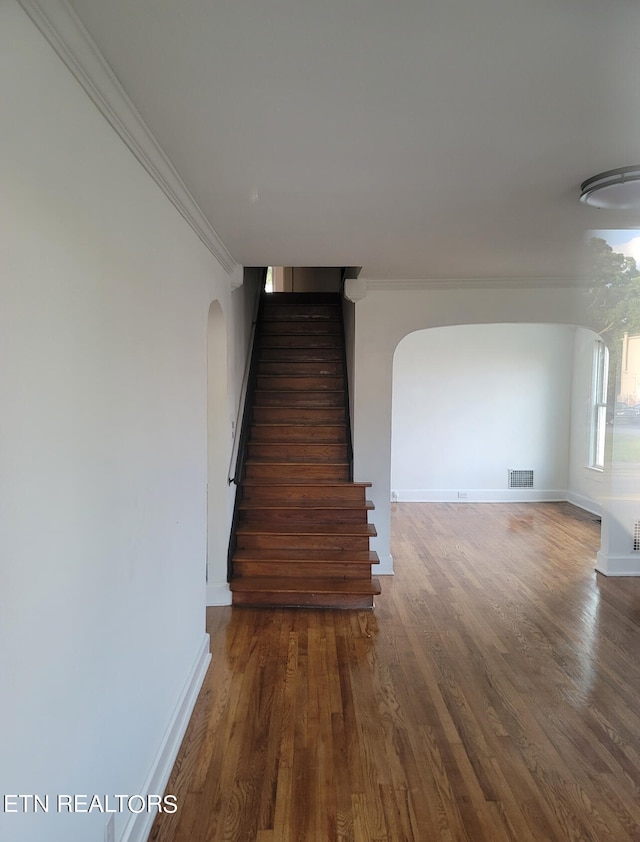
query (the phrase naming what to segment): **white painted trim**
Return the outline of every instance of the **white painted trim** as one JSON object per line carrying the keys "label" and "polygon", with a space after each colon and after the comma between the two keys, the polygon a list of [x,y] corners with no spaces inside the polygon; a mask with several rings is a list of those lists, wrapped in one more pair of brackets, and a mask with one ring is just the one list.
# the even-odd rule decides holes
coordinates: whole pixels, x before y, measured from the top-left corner
{"label": "white painted trim", "polygon": [[[171,772],[211,659],[209,634],[205,634],[201,643],[199,651],[172,716],[149,773],[142,787],[136,791],[142,794],[163,794]],[[155,811],[131,813],[119,842],[143,842],[148,838],[155,816]]]}
{"label": "white painted trim", "polygon": [[232,286],[239,286],[237,275],[233,274],[237,264],[222,242],[190,193],[176,170],[146,125],[106,60],[74,11],[65,0],[18,0],[25,11],[106,119],[205,245],[232,277]]}
{"label": "white painted trim", "polygon": [[598,517],[602,517],[602,507],[598,502],[579,494],[569,491],[567,494],[567,502],[568,502]]}
{"label": "white painted trim", "polygon": [[613,577],[636,576],[640,576],[640,553],[624,555],[609,555],[605,552],[601,550],[597,554],[595,567],[596,571],[604,575]]}
{"label": "white painted trim", "polygon": [[206,606],[224,606],[232,604],[232,595],[228,583],[224,582],[208,582],[206,589]]}
{"label": "white painted trim", "polygon": [[556,278],[528,278],[466,278],[440,279],[436,278],[428,279],[361,279],[366,285],[367,291],[388,290],[439,290],[462,289],[474,290],[497,289],[537,289],[541,288],[564,289],[582,288],[588,285],[586,280],[578,277]]}
{"label": "white painted trim", "polygon": [[379,563],[372,565],[372,575],[394,575],[393,558],[392,554],[381,556]]}
{"label": "white painted trim", "polygon": [[535,502],[562,502],[567,500],[568,494],[566,490],[510,489],[461,489],[469,496],[465,498],[458,498],[458,489],[422,489],[398,490],[394,489],[398,502],[446,502],[465,503],[490,502],[494,503]]}

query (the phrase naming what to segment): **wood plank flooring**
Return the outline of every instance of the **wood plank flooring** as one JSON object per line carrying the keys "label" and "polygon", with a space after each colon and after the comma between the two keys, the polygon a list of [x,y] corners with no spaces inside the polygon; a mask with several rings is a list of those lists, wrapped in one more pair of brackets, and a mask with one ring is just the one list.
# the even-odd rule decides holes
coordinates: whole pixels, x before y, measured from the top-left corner
{"label": "wood plank flooring", "polygon": [[158,815],[150,837],[153,842],[331,842],[335,840],[445,842],[626,842],[640,838],[640,579],[610,579],[593,572],[600,530],[591,517],[566,504],[398,504],[393,513],[394,577],[384,577],[374,611],[208,608],[213,660],[166,792],[178,796],[178,813]]}

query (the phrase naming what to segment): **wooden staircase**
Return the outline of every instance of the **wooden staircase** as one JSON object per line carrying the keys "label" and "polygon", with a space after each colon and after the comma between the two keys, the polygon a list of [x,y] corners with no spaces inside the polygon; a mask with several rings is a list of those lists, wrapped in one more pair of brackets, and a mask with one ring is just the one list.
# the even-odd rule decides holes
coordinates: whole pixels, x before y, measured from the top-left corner
{"label": "wooden staircase", "polygon": [[337,608],[371,608],[381,586],[371,575],[371,565],[378,562],[377,553],[369,551],[369,539],[377,534],[367,515],[374,505],[365,499],[369,484],[351,482],[341,303],[340,295],[301,293],[277,293],[264,296],[256,334],[257,372],[243,475],[239,483],[232,553],[230,586],[234,605],[257,606],[319,606]]}

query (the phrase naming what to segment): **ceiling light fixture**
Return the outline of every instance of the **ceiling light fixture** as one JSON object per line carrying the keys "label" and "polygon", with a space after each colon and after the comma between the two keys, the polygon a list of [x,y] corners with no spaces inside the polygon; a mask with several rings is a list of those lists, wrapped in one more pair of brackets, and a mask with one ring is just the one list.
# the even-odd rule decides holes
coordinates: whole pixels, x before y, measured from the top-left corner
{"label": "ceiling light fixture", "polygon": [[584,203],[597,208],[621,210],[634,209],[640,209],[640,165],[625,167],[608,171],[589,178],[581,184],[581,193],[580,200]]}

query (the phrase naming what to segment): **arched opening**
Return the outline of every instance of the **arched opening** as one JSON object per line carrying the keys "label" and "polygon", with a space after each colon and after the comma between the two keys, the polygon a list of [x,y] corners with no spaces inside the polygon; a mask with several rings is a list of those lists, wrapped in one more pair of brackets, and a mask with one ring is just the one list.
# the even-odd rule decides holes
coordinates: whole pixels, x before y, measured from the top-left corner
{"label": "arched opening", "polygon": [[[594,341],[599,337],[591,330],[555,324],[478,324],[432,328],[411,333],[400,342],[394,354],[391,487],[397,499],[424,501],[490,501],[566,499],[567,493],[597,509],[598,494],[591,475],[582,473],[588,465]],[[532,484],[509,485],[509,471],[532,472],[525,478]]]}
{"label": "arched opening", "polygon": [[490,503],[566,501],[597,517],[601,515],[604,473],[591,459],[594,449],[592,440],[597,434],[593,404],[594,353],[599,337],[593,330],[560,324],[475,324],[431,328],[410,333],[399,343],[394,354],[393,375],[391,469],[392,502]]}
{"label": "arched opening", "polygon": [[225,319],[220,302],[216,300],[210,304],[207,331],[207,414],[208,421],[207,438],[207,473],[208,479],[207,510],[207,605],[228,604],[231,600],[226,580],[228,539],[228,464],[231,439],[228,418],[227,373],[227,340]]}

